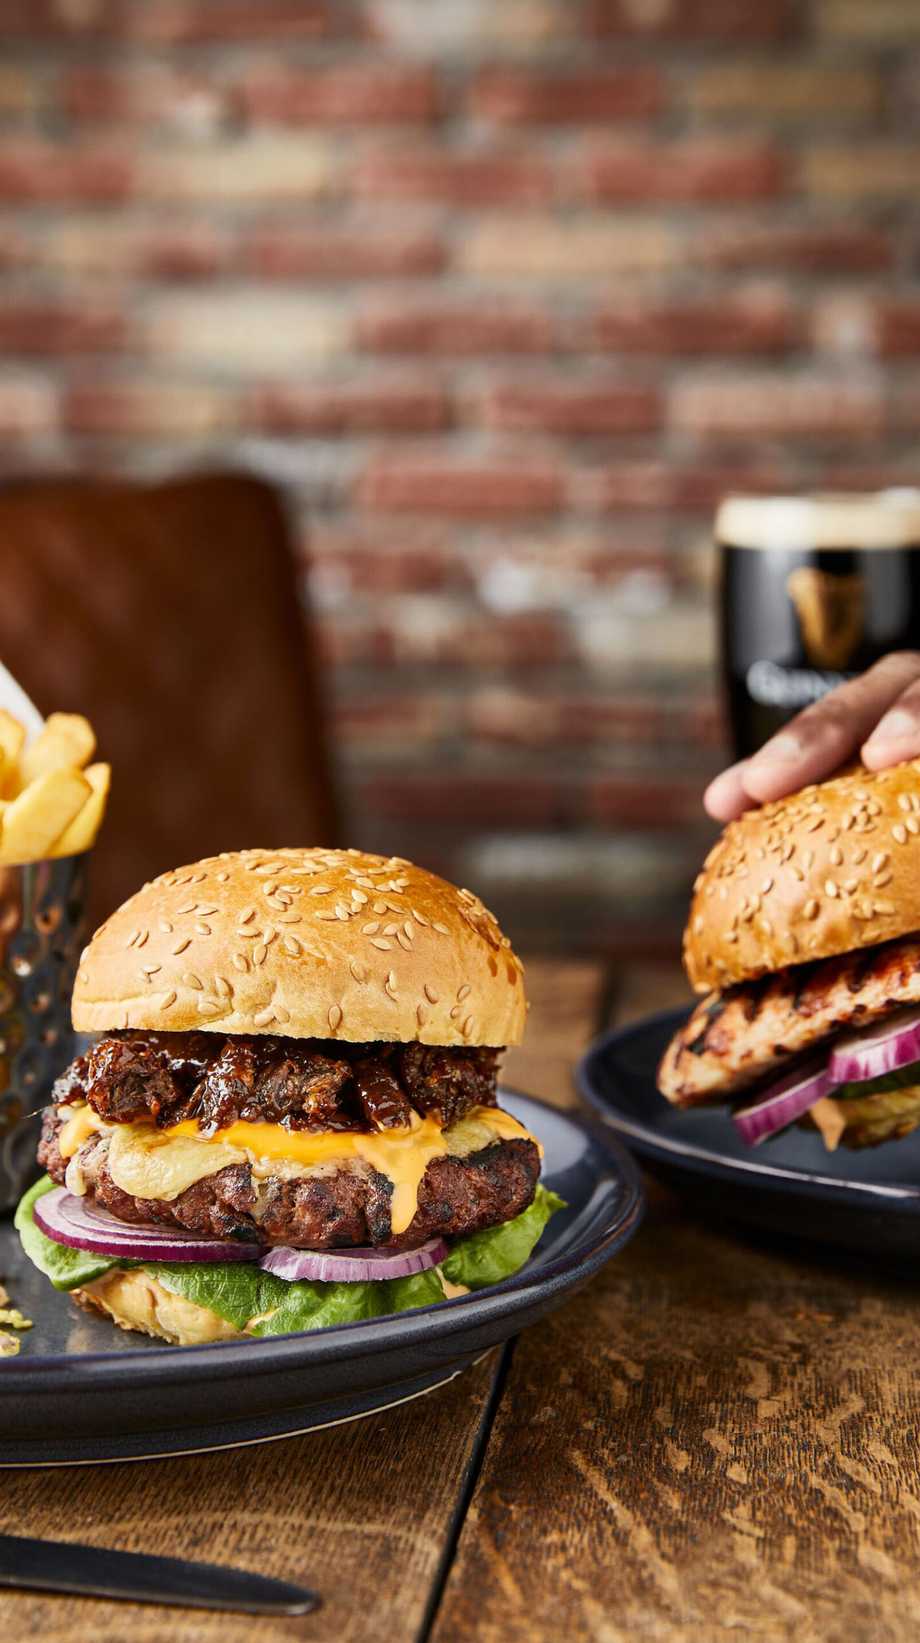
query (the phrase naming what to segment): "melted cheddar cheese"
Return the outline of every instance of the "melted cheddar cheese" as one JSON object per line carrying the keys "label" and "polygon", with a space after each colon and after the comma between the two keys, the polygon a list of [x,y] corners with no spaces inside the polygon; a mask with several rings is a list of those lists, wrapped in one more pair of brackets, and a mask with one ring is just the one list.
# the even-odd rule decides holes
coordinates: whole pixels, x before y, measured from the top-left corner
{"label": "melted cheddar cheese", "polygon": [[[136,1197],[171,1201],[194,1183],[232,1164],[249,1163],[255,1175],[268,1175],[273,1161],[295,1166],[306,1172],[316,1167],[362,1161],[392,1182],[391,1229],[397,1236],[409,1227],[417,1211],[419,1185],[430,1161],[451,1153],[451,1135],[432,1117],[416,1118],[409,1127],[367,1133],[290,1131],[278,1124],[237,1121],[209,1136],[203,1136],[195,1119],[160,1130],[150,1123],[108,1124],[88,1106],[77,1108],[62,1126],[57,1143],[63,1159],[72,1159],[94,1133],[109,1135],[108,1169],[115,1186]],[[486,1132],[489,1139],[534,1139],[522,1124],[501,1109],[480,1107],[467,1116]]]}

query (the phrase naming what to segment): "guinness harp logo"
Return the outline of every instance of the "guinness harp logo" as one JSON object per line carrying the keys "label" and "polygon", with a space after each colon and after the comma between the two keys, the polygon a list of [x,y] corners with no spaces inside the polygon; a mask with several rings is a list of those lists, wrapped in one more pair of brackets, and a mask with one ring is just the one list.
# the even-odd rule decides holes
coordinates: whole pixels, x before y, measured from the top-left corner
{"label": "guinness harp logo", "polygon": [[863,631],[864,609],[864,579],[858,574],[839,576],[811,567],[800,567],[789,574],[786,588],[797,614],[805,652],[812,665],[837,671],[845,666],[858,644]]}

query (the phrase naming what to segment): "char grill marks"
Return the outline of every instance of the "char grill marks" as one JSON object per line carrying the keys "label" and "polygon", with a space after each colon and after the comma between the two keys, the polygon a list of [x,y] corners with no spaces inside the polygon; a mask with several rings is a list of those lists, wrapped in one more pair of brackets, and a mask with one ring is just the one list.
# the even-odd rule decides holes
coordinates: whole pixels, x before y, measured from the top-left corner
{"label": "char grill marks", "polygon": [[85,1098],[102,1118],[118,1123],[152,1119],[162,1127],[195,1118],[207,1134],[238,1120],[279,1123],[293,1130],[365,1130],[407,1126],[414,1111],[449,1125],[476,1105],[495,1105],[498,1050],[487,1048],[454,1049],[411,1044],[355,1044],[264,1036],[127,1032],[107,1035],[73,1063],[54,1088],[55,1102]]}
{"label": "char grill marks", "polygon": [[720,1100],[780,1074],[789,1059],[817,1047],[837,1033],[881,1020],[900,1008],[920,1003],[920,936],[914,935],[878,946],[795,967],[749,983],[742,983],[702,1000],[669,1045],[659,1069],[659,1088],[667,1098],[681,1106]]}

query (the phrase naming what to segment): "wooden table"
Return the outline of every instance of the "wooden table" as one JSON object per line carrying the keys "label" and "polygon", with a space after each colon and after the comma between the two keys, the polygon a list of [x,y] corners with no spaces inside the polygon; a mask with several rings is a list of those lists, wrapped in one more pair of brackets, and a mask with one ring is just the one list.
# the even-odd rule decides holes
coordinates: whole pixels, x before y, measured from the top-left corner
{"label": "wooden table", "polygon": [[[48,1643],[273,1643],[296,1639],[514,1643],[742,1638],[894,1643],[920,1635],[920,1308],[915,1287],[855,1261],[746,1245],[714,1220],[704,1226],[661,1189],[652,1188],[646,1225],[631,1246],[562,1311],[426,1400],[344,1428],[227,1454],[143,1464],[0,1474],[0,1528],[249,1565],[316,1585],[326,1601],[317,1616],[273,1622],[13,1593],[0,1596],[0,1638]],[[509,1057],[509,1079],[560,1104],[572,1104],[571,1063],[601,1021],[633,1017],[684,995],[677,972],[641,966],[611,977],[593,965],[533,965],[530,1047]]]}

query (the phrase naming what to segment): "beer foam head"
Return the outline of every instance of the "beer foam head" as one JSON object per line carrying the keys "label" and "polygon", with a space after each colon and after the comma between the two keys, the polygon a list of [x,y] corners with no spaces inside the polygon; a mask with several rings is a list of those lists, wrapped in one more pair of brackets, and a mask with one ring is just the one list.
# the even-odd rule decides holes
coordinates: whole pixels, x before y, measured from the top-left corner
{"label": "beer foam head", "polygon": [[802,496],[729,496],[719,505],[714,532],[720,544],[759,550],[797,552],[810,549],[839,549],[848,550],[894,548],[920,544],[920,489],[905,487],[865,493],[820,493]]}

